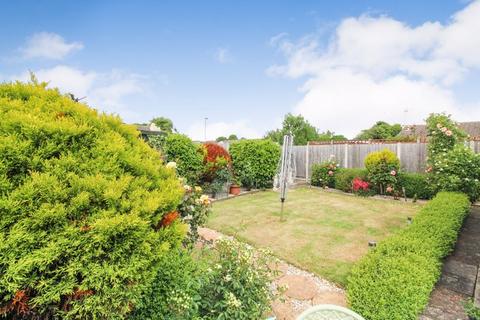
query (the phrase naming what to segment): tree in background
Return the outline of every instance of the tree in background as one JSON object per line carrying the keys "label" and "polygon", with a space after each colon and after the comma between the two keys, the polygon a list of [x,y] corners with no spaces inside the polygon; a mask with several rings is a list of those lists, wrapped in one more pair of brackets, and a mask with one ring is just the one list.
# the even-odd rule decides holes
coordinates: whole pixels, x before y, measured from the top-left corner
{"label": "tree in background", "polygon": [[318,129],[312,125],[301,115],[296,116],[289,113],[284,118],[281,129],[272,130],[266,133],[265,138],[276,142],[283,145],[283,136],[291,132],[294,136],[294,145],[306,145],[310,141],[314,141],[347,140],[347,138],[342,135],[337,135],[333,132],[329,131],[318,133]]}
{"label": "tree in background", "polygon": [[239,140],[238,136],[235,134],[231,134],[227,137],[224,136],[220,136],[216,138],[216,142],[228,141],[232,141]]}
{"label": "tree in background", "polygon": [[164,132],[169,133],[176,131],[173,125],[173,121],[165,117],[155,117],[149,122],[152,123],[153,123]]}
{"label": "tree in background", "polygon": [[355,138],[359,140],[382,139],[387,139],[392,138],[396,136],[401,132],[402,128],[400,124],[394,124],[390,125],[389,123],[382,121],[377,121],[371,128],[360,131],[362,132]]}
{"label": "tree in background", "polygon": [[308,141],[313,141],[317,140],[318,136],[318,132],[316,128],[307,121],[304,117],[300,115],[296,116],[289,113],[285,117],[282,124],[282,128],[274,130],[267,132],[265,138],[272,140],[281,144],[283,143],[283,136],[290,133],[294,134],[294,145],[306,145]]}
{"label": "tree in background", "polygon": [[233,140],[239,140],[237,135],[235,134],[231,134],[228,138],[228,140],[232,141]]}
{"label": "tree in background", "polygon": [[335,133],[328,130],[325,132],[323,132],[318,135],[317,141],[344,141],[349,140],[343,135],[335,134]]}

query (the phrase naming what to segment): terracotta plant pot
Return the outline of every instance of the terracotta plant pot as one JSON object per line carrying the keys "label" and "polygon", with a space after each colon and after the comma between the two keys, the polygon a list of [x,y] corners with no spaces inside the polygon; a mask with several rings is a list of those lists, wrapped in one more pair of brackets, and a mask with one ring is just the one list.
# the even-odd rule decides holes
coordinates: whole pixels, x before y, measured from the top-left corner
{"label": "terracotta plant pot", "polygon": [[236,185],[237,184],[232,184],[230,187],[230,194],[235,195],[239,195],[241,191],[240,186]]}

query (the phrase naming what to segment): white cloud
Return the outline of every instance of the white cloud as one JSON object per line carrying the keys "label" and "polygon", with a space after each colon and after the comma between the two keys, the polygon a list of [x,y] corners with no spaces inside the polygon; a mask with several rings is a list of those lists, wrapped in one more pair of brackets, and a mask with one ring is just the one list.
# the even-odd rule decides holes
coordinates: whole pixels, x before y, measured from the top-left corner
{"label": "white cloud", "polygon": [[[100,73],[93,71],[85,71],[65,65],[59,65],[52,68],[36,70],[34,72],[39,81],[49,82],[48,86],[52,88],[57,87],[62,93],[71,93],[78,98],[86,97],[84,101],[94,108],[111,113],[116,113],[128,118],[133,112],[122,101],[127,97],[134,94],[144,92],[145,84],[143,83],[145,78],[136,74],[131,74],[115,70],[105,73]],[[22,74],[17,76],[10,77],[10,80],[15,80],[28,81],[30,77],[28,71]]]}
{"label": "white cloud", "polygon": [[83,44],[80,42],[75,42],[67,43],[64,38],[57,34],[44,32],[34,34],[28,38],[25,45],[19,49],[24,59],[38,58],[42,58],[58,60],[62,59],[70,53],[83,49]]}
{"label": "white cloud", "polygon": [[[225,122],[215,122],[211,123],[207,121],[207,131],[206,129],[207,137],[206,135],[208,141],[213,140],[220,136],[225,136],[227,137],[231,134],[235,134],[239,137],[252,138],[260,138],[261,134],[255,129],[250,127],[247,122],[243,121]],[[186,133],[194,140],[203,141],[205,136],[205,126],[204,122],[196,122],[188,129]]]}
{"label": "white cloud", "polygon": [[373,17],[365,15],[341,21],[330,40],[324,45],[315,35],[309,35],[295,42],[290,41],[283,36],[275,39],[278,47],[287,57],[287,64],[271,66],[267,71],[270,75],[280,75],[293,78],[306,77],[307,81],[301,89],[304,94],[303,99],[295,106],[294,111],[302,114],[322,130],[329,129],[352,136],[361,129],[369,126],[377,120],[405,123],[421,122],[431,112],[448,111],[460,120],[471,117],[456,99],[453,84],[460,85],[466,74],[477,71],[480,67],[480,38],[473,35],[474,30],[480,31],[480,1],[475,1],[454,15],[446,25],[439,22],[427,22],[415,27],[385,16]]}
{"label": "white cloud", "polygon": [[233,58],[231,53],[229,49],[221,47],[216,49],[214,54],[214,58],[218,63],[223,64],[229,63],[233,61]]}

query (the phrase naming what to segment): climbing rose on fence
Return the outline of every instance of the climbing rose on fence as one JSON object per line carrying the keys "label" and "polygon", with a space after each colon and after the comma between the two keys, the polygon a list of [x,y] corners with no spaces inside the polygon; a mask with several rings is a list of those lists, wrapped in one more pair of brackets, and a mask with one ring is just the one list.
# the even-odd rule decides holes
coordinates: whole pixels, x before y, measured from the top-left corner
{"label": "climbing rose on fence", "polygon": [[480,195],[480,156],[476,154],[469,148],[463,145],[466,134],[460,130],[455,122],[451,120],[450,116],[443,114],[431,114],[427,120],[427,128],[429,140],[428,151],[428,163],[426,171],[428,175],[428,181],[434,191],[460,191],[466,193],[472,201],[478,199]]}

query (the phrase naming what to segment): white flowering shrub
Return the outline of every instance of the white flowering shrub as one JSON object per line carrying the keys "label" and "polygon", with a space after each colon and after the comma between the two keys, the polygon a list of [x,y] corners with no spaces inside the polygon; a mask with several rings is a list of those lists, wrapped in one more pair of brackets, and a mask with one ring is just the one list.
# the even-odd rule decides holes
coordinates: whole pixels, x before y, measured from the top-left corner
{"label": "white flowering shrub", "polygon": [[473,153],[471,149],[462,145],[457,145],[453,150],[443,153],[439,153],[432,162],[432,169],[430,172],[429,178],[436,191],[459,191],[468,195],[471,201],[474,201],[478,199],[480,195],[480,155]]}
{"label": "white flowering shrub", "polygon": [[450,116],[443,114],[431,114],[427,120],[427,127],[429,140],[428,151],[428,163],[426,171],[428,174],[428,181],[435,192],[442,191],[459,191],[467,194],[472,202],[476,200],[480,197],[480,155],[476,154],[462,143],[467,135],[459,129],[456,123],[451,120]]}
{"label": "white flowering shrub", "polygon": [[200,294],[201,298],[199,313],[202,319],[225,319],[248,320],[257,320],[262,318],[269,307],[270,301],[274,298],[274,294],[270,289],[270,284],[276,275],[274,259],[269,252],[255,250],[251,247],[234,240],[222,239],[215,244],[215,254],[211,260],[210,267],[206,270]]}
{"label": "white flowering shrub", "polygon": [[189,227],[188,237],[185,240],[186,245],[192,247],[197,241],[199,236],[198,233],[198,228],[206,223],[207,218],[211,210],[211,199],[206,195],[202,194],[203,190],[200,186],[193,187],[185,184],[183,187],[185,191],[183,199],[178,208],[178,211],[183,222],[187,223]]}

